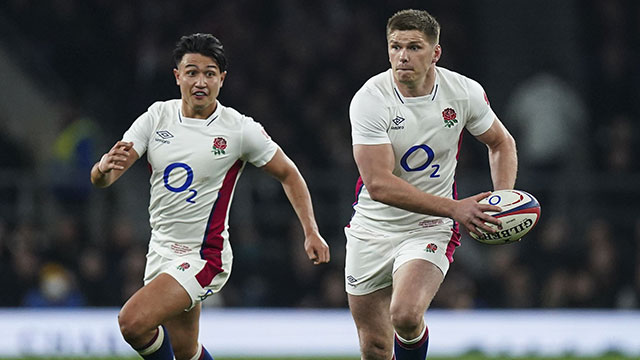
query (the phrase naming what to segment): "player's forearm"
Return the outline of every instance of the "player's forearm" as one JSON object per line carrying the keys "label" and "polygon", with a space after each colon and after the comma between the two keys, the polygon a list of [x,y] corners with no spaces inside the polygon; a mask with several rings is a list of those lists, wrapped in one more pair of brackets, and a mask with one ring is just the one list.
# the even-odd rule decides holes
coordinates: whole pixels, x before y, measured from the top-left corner
{"label": "player's forearm", "polygon": [[494,186],[494,190],[509,189],[514,189],[517,173],[518,163],[516,145],[512,137],[509,136],[507,139],[494,148],[489,148],[489,159],[492,181]]}
{"label": "player's forearm", "polygon": [[434,195],[423,192],[414,186],[395,176],[391,175],[387,177],[372,180],[369,184],[365,183],[368,191],[373,200],[398,208],[417,213],[436,216],[451,217],[455,206],[455,200]]}
{"label": "player's forearm", "polygon": [[113,183],[112,176],[112,172],[104,173],[99,170],[99,163],[96,163],[92,168],[90,174],[91,181],[93,185],[99,188],[104,188],[109,186]]}
{"label": "player's forearm", "polygon": [[319,232],[315,218],[310,194],[307,187],[306,182],[297,170],[289,174],[282,180],[282,185],[286,195],[290,202],[302,226],[305,236],[310,234]]}

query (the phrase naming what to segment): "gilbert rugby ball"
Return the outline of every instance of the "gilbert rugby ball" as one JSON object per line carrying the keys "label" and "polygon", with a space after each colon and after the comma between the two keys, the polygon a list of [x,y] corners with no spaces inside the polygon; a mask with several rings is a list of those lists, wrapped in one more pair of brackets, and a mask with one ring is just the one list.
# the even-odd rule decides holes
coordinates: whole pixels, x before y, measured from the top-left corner
{"label": "gilbert rugby ball", "polygon": [[501,229],[491,223],[490,226],[498,230],[494,233],[488,233],[481,230],[481,237],[471,232],[470,234],[474,239],[482,243],[494,245],[497,244],[506,244],[518,241],[532,229],[537,223],[541,214],[541,207],[537,200],[530,194],[524,191],[518,190],[497,190],[486,198],[478,202],[493,205],[501,208],[502,212],[486,212],[502,221]]}

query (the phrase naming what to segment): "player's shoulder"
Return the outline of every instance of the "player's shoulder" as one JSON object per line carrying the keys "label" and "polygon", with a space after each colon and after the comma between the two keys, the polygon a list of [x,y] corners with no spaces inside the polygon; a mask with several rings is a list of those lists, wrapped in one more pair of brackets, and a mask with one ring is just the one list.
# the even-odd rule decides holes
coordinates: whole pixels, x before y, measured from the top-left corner
{"label": "player's shoulder", "polygon": [[464,93],[468,93],[470,88],[475,88],[481,85],[475,80],[469,77],[458,72],[441,67],[437,65],[436,69],[439,84],[441,85],[443,89],[448,89],[455,92],[460,91]]}
{"label": "player's shoulder", "polygon": [[218,106],[220,106],[220,119],[226,123],[233,124],[244,124],[253,121],[251,117],[244,114],[232,107],[226,106],[218,102]]}
{"label": "player's shoulder", "polygon": [[172,109],[176,109],[180,107],[181,100],[179,99],[169,99],[171,100],[166,100],[156,101],[149,106],[149,110],[159,110]]}
{"label": "player's shoulder", "polygon": [[392,98],[394,89],[393,85],[393,81],[390,69],[372,77],[365,82],[362,87],[358,90],[354,96],[354,100],[355,99],[366,97],[372,97],[384,101],[384,99]]}
{"label": "player's shoulder", "polygon": [[181,99],[170,99],[172,100],[157,101],[153,103],[148,107],[147,112],[153,115],[158,116],[164,114],[174,114],[180,109]]}

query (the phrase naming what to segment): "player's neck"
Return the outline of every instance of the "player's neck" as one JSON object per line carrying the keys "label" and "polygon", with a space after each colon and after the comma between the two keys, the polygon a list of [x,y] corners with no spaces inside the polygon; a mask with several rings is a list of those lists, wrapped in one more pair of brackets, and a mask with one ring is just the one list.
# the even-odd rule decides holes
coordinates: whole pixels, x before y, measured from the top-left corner
{"label": "player's neck", "polygon": [[435,84],[436,76],[435,66],[432,66],[428,71],[425,77],[410,83],[402,83],[398,81],[394,78],[396,85],[402,96],[407,97],[416,97],[425,96],[431,94],[433,90]]}
{"label": "player's neck", "polygon": [[215,103],[211,106],[199,108],[199,107],[188,106],[183,102],[181,109],[183,116],[187,118],[200,119],[204,120],[209,118],[215,111],[218,103]]}

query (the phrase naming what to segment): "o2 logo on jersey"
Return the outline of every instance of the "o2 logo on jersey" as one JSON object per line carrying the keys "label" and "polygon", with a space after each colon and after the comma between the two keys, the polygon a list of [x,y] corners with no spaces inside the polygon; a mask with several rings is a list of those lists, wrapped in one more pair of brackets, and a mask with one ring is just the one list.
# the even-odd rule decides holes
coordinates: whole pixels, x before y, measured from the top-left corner
{"label": "o2 logo on jersey", "polygon": [[[429,176],[432,178],[436,178],[440,177],[439,171],[440,165],[436,164],[431,164],[435,157],[434,151],[429,146],[425,144],[412,146],[402,157],[400,163],[403,169],[408,172],[419,171],[423,171],[429,168],[434,169]],[[426,159],[423,163],[418,166],[412,167],[408,162],[409,158],[413,155],[419,156],[421,152],[426,155]]]}
{"label": "o2 logo on jersey", "polygon": [[[163,178],[165,188],[172,192],[179,193],[183,192],[188,190],[191,194],[186,200],[186,202],[191,203],[195,203],[195,198],[198,192],[194,189],[189,189],[193,181],[193,172],[192,168],[188,165],[184,163],[172,163],[165,168]],[[181,186],[177,187],[172,186],[169,182],[169,179],[171,172],[177,169],[182,169],[186,171],[187,176],[185,182]]]}

